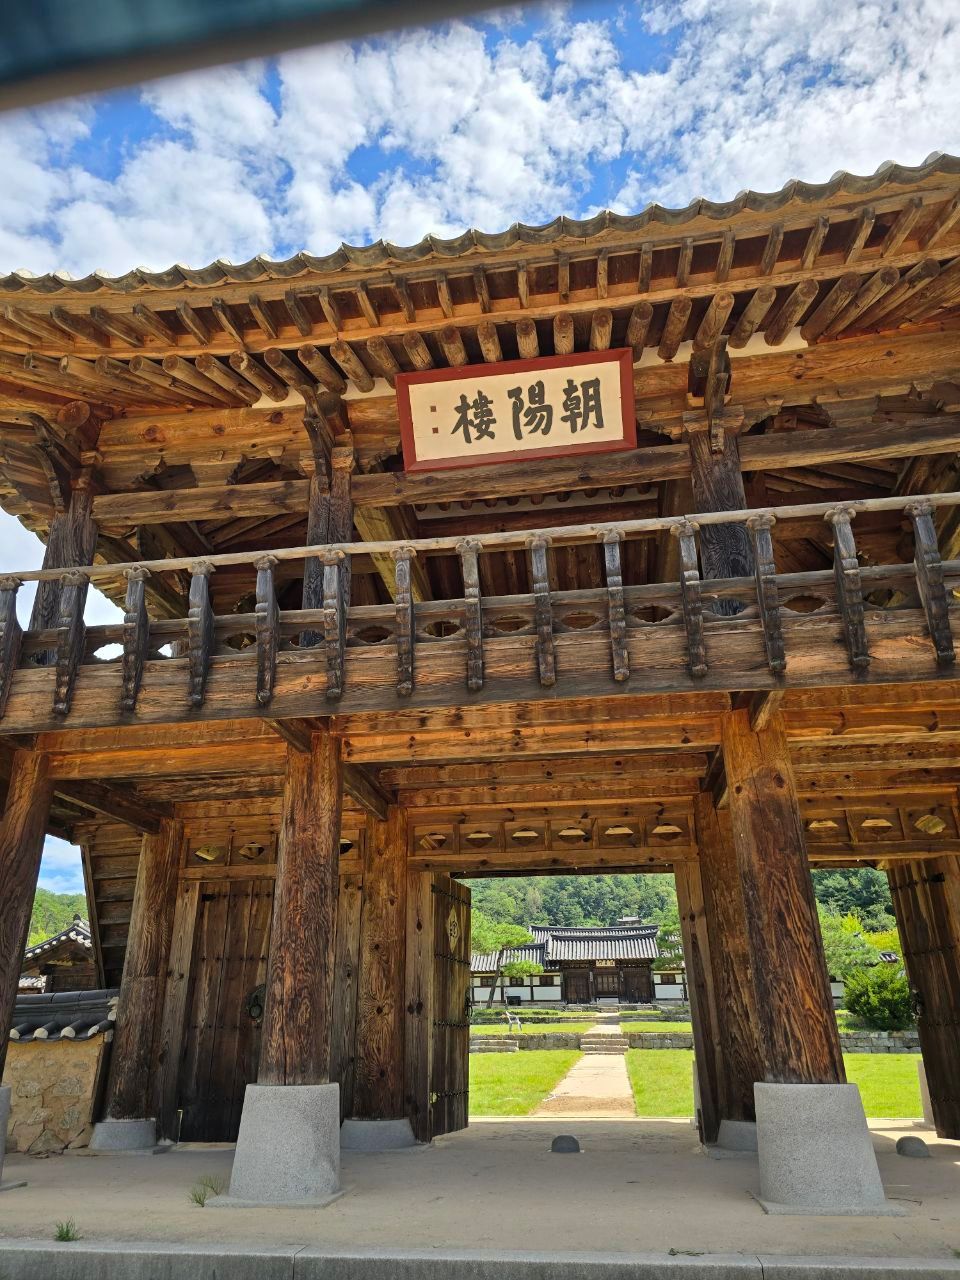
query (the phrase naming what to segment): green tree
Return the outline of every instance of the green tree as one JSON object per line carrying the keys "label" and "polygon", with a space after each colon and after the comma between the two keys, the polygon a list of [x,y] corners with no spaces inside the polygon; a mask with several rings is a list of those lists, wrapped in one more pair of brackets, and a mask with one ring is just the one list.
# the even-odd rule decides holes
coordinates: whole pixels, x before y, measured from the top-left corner
{"label": "green tree", "polygon": [[856,914],[866,929],[881,931],[894,927],[893,907],[886,875],[872,867],[860,869],[818,870],[812,873],[817,900],[832,914],[842,916],[852,913]]}
{"label": "green tree", "polygon": [[89,918],[85,894],[58,894],[46,889],[38,888],[35,896],[28,935],[28,946],[33,946],[42,941],[61,932],[71,924],[76,914],[85,919]]}
{"label": "green tree", "polygon": [[[501,976],[504,972],[508,972],[503,963],[504,954],[507,950],[524,945],[533,941],[533,935],[519,925],[492,921],[483,911],[473,911],[471,918],[471,943],[473,951],[479,954],[496,953],[494,965],[494,978],[487,1001],[488,1007],[492,1006]],[[527,963],[518,961],[511,965],[511,970],[515,965]],[[537,966],[537,971],[542,972],[542,967]],[[522,976],[518,972],[510,976]]]}
{"label": "green tree", "polygon": [[883,1030],[901,1030],[910,1027],[914,1021],[909,984],[902,969],[894,964],[881,963],[872,968],[854,971],[848,977],[845,987],[845,1007],[872,1027]]}
{"label": "green tree", "polygon": [[684,960],[681,929],[678,909],[674,905],[671,910],[665,910],[658,921],[660,930],[657,940],[658,944],[659,956],[653,963],[652,968],[659,972],[673,972],[683,967]]}
{"label": "green tree", "polygon": [[818,908],[825,955],[830,978],[836,981],[845,982],[851,973],[871,967],[880,962],[879,950],[865,937],[861,921],[852,912],[842,916],[830,913],[821,904]]}

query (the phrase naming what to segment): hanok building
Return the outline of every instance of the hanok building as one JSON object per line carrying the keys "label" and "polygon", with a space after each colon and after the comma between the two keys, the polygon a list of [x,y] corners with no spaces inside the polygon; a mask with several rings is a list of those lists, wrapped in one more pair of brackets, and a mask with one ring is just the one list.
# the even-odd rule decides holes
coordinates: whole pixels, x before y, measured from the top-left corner
{"label": "hanok building", "polygon": [[[531,926],[532,942],[497,953],[474,953],[471,960],[473,1002],[477,1005],[489,1000],[491,989],[497,987],[496,998],[502,1003],[550,1003],[587,1004],[607,1002],[640,1004],[652,1002],[657,994],[657,981],[651,965],[660,956],[657,944],[658,926],[636,922],[603,927],[577,927]],[[542,972],[525,976],[503,975],[503,967],[521,963],[538,966]],[[673,998],[673,982],[665,998]]]}
{"label": "hanok building", "polygon": [[98,985],[98,972],[94,955],[92,934],[88,923],[76,914],[71,924],[56,934],[26,949],[23,956],[22,967],[18,985],[21,992],[28,991],[51,993],[94,990]]}
{"label": "hanok building", "polygon": [[[43,570],[10,574],[0,582],[0,706],[6,803],[0,845],[0,1054],[6,1041],[44,833],[63,833],[83,847],[101,984],[122,986],[105,1116],[111,1124],[153,1121],[165,1137],[230,1140],[267,1094],[292,1109],[336,1081],[345,1117],[409,1122],[420,1140],[467,1124],[470,901],[462,876],[673,869],[680,897],[705,1139],[754,1113],[754,1082],[839,1083],[844,1075],[809,866],[880,866],[888,874],[913,986],[933,1110],[940,1134],[960,1138],[960,834],[957,807],[960,694],[954,649],[960,541],[960,160],[937,155],[921,166],[709,202],[394,246],[83,279],[13,274],[0,279],[0,501],[47,543]],[[125,607],[123,623],[85,627],[82,607],[91,582]],[[17,623],[17,590],[40,582],[28,626]]]}

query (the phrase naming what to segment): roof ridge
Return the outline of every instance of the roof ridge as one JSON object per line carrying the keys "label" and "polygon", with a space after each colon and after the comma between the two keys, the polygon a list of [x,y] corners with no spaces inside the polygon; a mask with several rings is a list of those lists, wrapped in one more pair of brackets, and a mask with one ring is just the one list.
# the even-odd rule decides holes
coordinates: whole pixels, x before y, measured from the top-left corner
{"label": "roof ridge", "polygon": [[870,175],[858,175],[839,169],[827,182],[818,184],[790,178],[777,192],[740,191],[731,201],[717,202],[699,196],[684,208],[672,209],[653,202],[632,216],[605,209],[584,220],[561,216],[539,226],[516,222],[504,231],[492,234],[472,228],[450,239],[428,234],[416,243],[402,247],[381,239],[367,245],[342,244],[328,255],[315,255],[303,250],[282,261],[258,255],[239,265],[220,258],[198,269],[176,264],[158,272],[139,267],[115,277],[96,270],[75,280],[62,270],[39,275],[20,269],[0,277],[0,293],[58,294],[64,290],[77,293],[132,292],[144,288],[208,287],[224,283],[249,283],[266,278],[292,278],[307,271],[330,272],[352,267],[407,266],[434,258],[458,258],[477,250],[505,250],[517,244],[551,243],[563,237],[590,240],[611,229],[632,232],[655,222],[677,227],[699,216],[722,220],[744,211],[773,212],[795,199],[808,203],[843,191],[866,196],[881,187],[920,181],[934,174],[960,174],[960,157],[934,151],[918,166],[905,166],[887,160]]}

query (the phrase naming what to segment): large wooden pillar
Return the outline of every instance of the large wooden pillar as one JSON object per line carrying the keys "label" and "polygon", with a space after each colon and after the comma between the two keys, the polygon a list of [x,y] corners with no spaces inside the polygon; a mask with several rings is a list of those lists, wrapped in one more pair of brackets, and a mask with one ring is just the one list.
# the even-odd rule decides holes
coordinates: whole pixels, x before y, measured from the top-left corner
{"label": "large wooden pillar", "polygon": [[887,872],[908,975],[915,994],[918,1028],[931,1105],[938,1135],[943,1138],[960,1139],[960,857],[943,856],[933,859],[895,863]]}
{"label": "large wooden pillar", "polygon": [[406,851],[406,816],[399,806],[389,806],[386,822],[368,817],[365,842],[356,1031],[353,1118],[379,1120],[402,1118],[406,1113],[404,1097],[404,1006],[407,894]]}
{"label": "large wooden pillar", "polygon": [[10,1030],[37,883],[52,792],[49,774],[49,760],[46,754],[19,749],[14,756],[0,831],[0,1079],[2,1077]]}
{"label": "large wooden pillar", "polygon": [[702,793],[695,798],[695,811],[700,870],[716,1009],[716,1047],[719,1119],[754,1121],[755,1115],[753,1084],[763,1078],[753,977],[742,889],[730,827],[729,812],[717,812],[712,796]]}
{"label": "large wooden pillar", "polygon": [[698,1119],[701,1141],[712,1144],[716,1139],[720,1123],[718,1065],[718,1021],[700,868],[696,862],[682,862],[675,865],[674,871],[693,1032],[700,1105]]}
{"label": "large wooden pillar", "polygon": [[782,716],[776,712],[764,728],[752,728],[747,710],[736,710],[723,716],[722,743],[737,871],[741,889],[755,995],[758,1032],[765,1081],[784,1083],[843,1083],[845,1075],[793,773]]}
{"label": "large wooden pillar", "polygon": [[[63,569],[92,565],[96,549],[98,531],[92,517],[92,489],[90,472],[86,470],[80,474],[72,493],[66,511],[56,514],[51,521],[43,561],[43,569]],[[57,626],[60,616],[62,585],[58,580],[39,582],[34,600],[29,626],[30,630],[51,629]],[[85,583],[81,589],[80,612],[88,589]]]}
{"label": "large wooden pillar", "polygon": [[342,753],[340,740],[325,729],[313,734],[309,753],[289,748],[284,786],[258,1083],[264,1085],[311,1085],[325,1083],[329,1080],[333,971],[335,949],[342,794]]}
{"label": "large wooden pillar", "polygon": [[[715,449],[708,429],[689,430],[687,435],[691,460],[691,480],[696,512],[710,512],[746,509],[746,501],[736,434],[721,432]],[[742,523],[721,525],[703,525],[700,529],[700,552],[704,579],[718,579],[749,576],[753,573],[754,563],[748,531]],[[733,615],[741,610],[740,604],[733,599],[713,603],[714,612]]]}
{"label": "large wooden pillar", "polygon": [[144,835],[140,856],[118,1004],[105,1111],[107,1119],[150,1119],[156,1100],[157,1047],[172,940],[183,829],[181,822],[164,818],[157,834]]}

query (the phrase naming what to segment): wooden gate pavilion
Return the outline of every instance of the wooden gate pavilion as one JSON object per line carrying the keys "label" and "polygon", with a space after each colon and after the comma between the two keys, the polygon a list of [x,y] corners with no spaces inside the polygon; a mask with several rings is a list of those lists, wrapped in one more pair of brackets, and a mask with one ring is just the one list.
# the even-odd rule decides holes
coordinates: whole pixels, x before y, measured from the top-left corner
{"label": "wooden gate pavilion", "polygon": [[[45,832],[81,845],[101,982],[122,986],[106,1117],[156,1120],[166,1138],[223,1139],[236,1135],[246,1085],[339,1082],[345,1117],[410,1120],[421,1140],[466,1125],[469,894],[459,878],[518,872],[674,870],[681,905],[705,1140],[723,1119],[751,1119],[754,1081],[839,1083],[844,1075],[808,867],[876,866],[888,873],[915,1001],[937,1131],[960,1139],[960,759],[960,691],[953,636],[960,583],[960,160],[938,155],[923,165],[687,207],[393,245],[108,278],[9,275],[0,280],[0,502],[46,541],[44,568],[0,579],[0,768],[6,797],[0,845],[0,1053],[2,1061]],[[414,451],[449,448],[456,423],[401,442],[400,404],[415,386],[461,389],[474,410],[486,370],[570,371],[625,366],[626,437],[603,452],[558,420],[499,417],[496,460],[469,453],[466,427],[482,438],[490,414],[459,420],[461,457],[432,463]],[[82,608],[91,582],[124,606],[123,623],[85,627]],[[39,582],[28,628],[17,623],[18,588]],[[543,407],[519,371],[524,413]]]}

